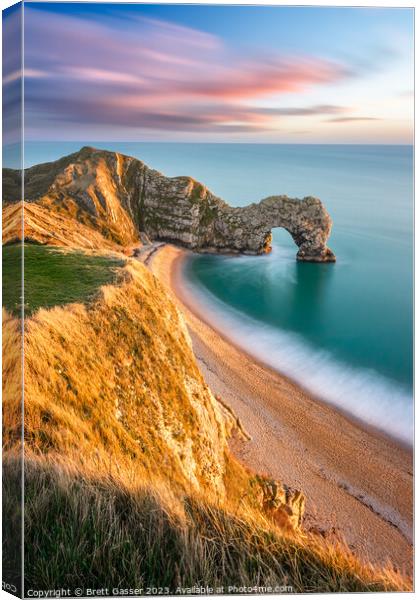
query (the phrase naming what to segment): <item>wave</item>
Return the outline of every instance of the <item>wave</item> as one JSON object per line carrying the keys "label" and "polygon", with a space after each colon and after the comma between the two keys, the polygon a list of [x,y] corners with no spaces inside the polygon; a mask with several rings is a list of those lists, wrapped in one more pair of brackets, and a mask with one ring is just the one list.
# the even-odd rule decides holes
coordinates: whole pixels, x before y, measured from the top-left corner
{"label": "wave", "polygon": [[200,284],[189,280],[184,271],[183,276],[183,289],[199,312],[218,329],[249,354],[281,374],[286,375],[320,399],[335,406],[371,426],[411,446],[413,442],[413,398],[410,390],[371,369],[356,368],[335,359],[330,352],[314,348],[301,336],[295,333],[281,330],[260,322],[228,305],[215,296],[206,288]]}

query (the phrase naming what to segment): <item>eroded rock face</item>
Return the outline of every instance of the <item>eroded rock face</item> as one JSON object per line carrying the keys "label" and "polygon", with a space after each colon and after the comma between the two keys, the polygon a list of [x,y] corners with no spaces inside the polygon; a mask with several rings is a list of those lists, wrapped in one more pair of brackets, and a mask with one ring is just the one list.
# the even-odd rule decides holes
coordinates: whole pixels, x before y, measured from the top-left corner
{"label": "eroded rock face", "polygon": [[261,507],[267,516],[279,527],[287,531],[297,531],[301,528],[305,507],[305,498],[302,492],[298,490],[292,490],[280,482],[260,476],[256,476],[255,480],[259,487]]}
{"label": "eroded rock face", "polygon": [[238,208],[231,207],[215,196],[203,185],[188,177],[168,178],[154,172],[152,176],[146,174],[143,188],[142,201],[143,222],[142,226],[151,238],[179,242],[198,252],[215,252],[259,254],[271,251],[271,228],[282,227],[288,230],[299,249],[297,256],[298,260],[317,261],[335,261],[334,255],[326,244],[332,225],[331,218],[320,200],[316,198],[292,199],[285,196],[274,196],[264,199],[260,203]]}
{"label": "eroded rock face", "polygon": [[[197,252],[211,252],[261,254],[271,251],[271,228],[282,227],[289,231],[299,249],[297,255],[298,260],[322,262],[335,261],[335,256],[326,245],[333,223],[321,200],[307,196],[303,200],[279,196],[271,196],[256,204],[238,208],[232,207],[213,194],[202,184],[189,177],[169,178],[134,158],[111,152],[85,147],[78,152],[55,162],[36,166],[25,171],[26,201],[35,201],[55,211],[64,212],[85,224],[98,230],[108,238],[123,246],[139,241],[140,233],[145,233],[150,239],[168,241],[181,244]],[[13,173],[6,169],[7,181],[14,181]],[[14,201],[18,198],[7,197],[7,190],[18,190],[11,186],[6,189],[6,200]]]}

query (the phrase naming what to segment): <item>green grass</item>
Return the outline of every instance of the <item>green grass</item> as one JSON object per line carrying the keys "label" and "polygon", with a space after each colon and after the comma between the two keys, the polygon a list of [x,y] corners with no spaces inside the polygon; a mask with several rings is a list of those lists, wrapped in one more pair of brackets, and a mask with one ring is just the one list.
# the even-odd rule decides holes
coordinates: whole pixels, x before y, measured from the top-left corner
{"label": "green grass", "polygon": [[[31,314],[41,307],[48,307],[89,300],[93,296],[100,286],[110,283],[115,279],[115,268],[123,265],[124,261],[115,258],[98,256],[91,256],[75,251],[62,251],[54,247],[34,244],[24,244],[25,281],[25,314]],[[20,243],[3,246],[3,305],[9,310],[15,313],[19,312],[21,308],[21,256],[22,252]]]}

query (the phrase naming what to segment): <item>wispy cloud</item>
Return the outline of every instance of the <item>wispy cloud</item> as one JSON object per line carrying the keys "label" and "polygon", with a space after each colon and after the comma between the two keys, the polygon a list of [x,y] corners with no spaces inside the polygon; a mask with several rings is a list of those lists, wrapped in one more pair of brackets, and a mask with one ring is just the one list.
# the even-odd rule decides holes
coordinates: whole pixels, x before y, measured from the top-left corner
{"label": "wispy cloud", "polygon": [[290,93],[298,93],[353,77],[354,73],[348,66],[325,58],[314,56],[271,55],[252,52],[238,54],[215,35],[169,22],[137,16],[126,21],[109,18],[100,21],[38,10],[28,5],[26,9],[26,86],[28,119],[27,128],[56,127],[57,123],[94,124],[115,127],[183,131],[252,131],[275,127],[281,117],[324,115],[344,112],[346,108],[330,105],[264,108],[246,106],[251,104]]}
{"label": "wispy cloud", "polygon": [[13,52],[3,51],[3,94],[2,98],[3,108],[3,143],[18,143],[21,139],[21,102],[22,98],[21,83],[21,57],[20,53],[21,41],[22,9],[20,5],[15,5],[4,10],[2,15],[3,23],[3,49],[15,48]]}
{"label": "wispy cloud", "polygon": [[302,107],[290,107],[268,108],[255,108],[254,111],[261,114],[276,116],[305,116],[320,115],[340,113],[348,111],[350,108],[334,105],[312,105],[314,106]]}
{"label": "wispy cloud", "polygon": [[350,117],[338,117],[334,118],[326,119],[326,122],[337,123],[359,122],[364,121],[377,121],[382,120],[381,118],[365,116],[352,116],[354,117],[348,116]]}

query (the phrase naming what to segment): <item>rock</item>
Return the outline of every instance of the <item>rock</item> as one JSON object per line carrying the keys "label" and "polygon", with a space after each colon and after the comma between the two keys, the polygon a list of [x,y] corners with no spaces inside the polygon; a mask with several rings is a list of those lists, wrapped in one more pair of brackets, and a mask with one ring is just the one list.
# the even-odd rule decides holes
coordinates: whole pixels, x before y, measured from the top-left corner
{"label": "rock", "polygon": [[305,498],[302,492],[298,490],[292,490],[278,481],[259,476],[257,476],[256,481],[260,488],[262,509],[277,526],[287,531],[298,531],[301,527],[305,505]]}
{"label": "rock", "polygon": [[[297,259],[302,261],[329,262],[335,261],[335,255],[326,245],[333,223],[321,200],[308,196],[301,200],[284,196],[271,196],[256,204],[238,208],[232,207],[216,196],[202,184],[189,177],[167,177],[147,166],[139,160],[116,153],[85,147],[78,152],[51,163],[35,166],[25,171],[25,200],[46,206],[50,210],[66,214],[99,231],[108,239],[124,247],[144,239],[167,241],[182,245],[196,252],[263,254],[271,251],[271,229],[282,226],[289,232],[298,247]],[[6,202],[14,202],[19,191],[15,172],[7,168]]]}

